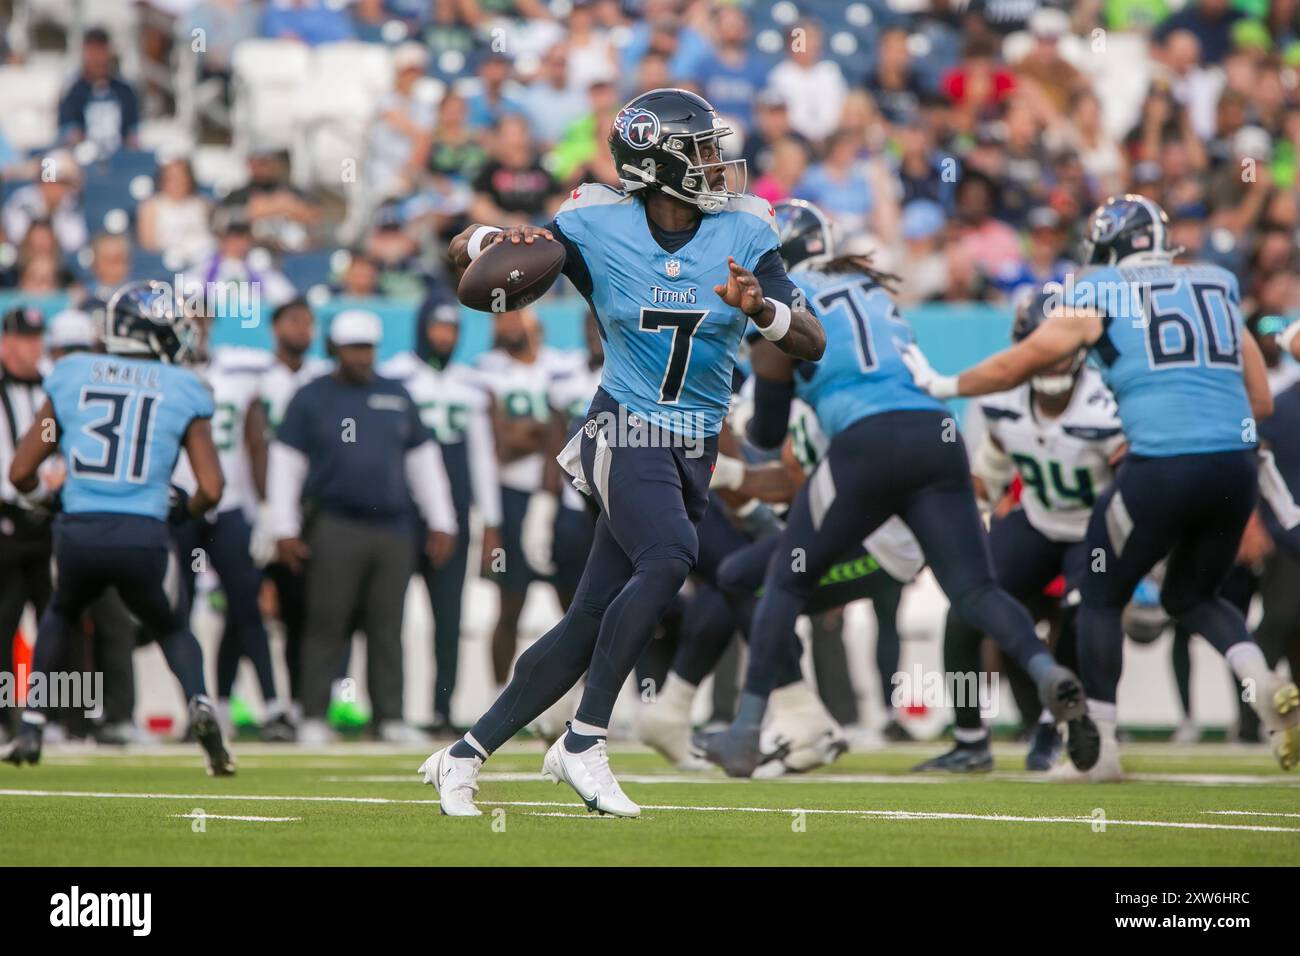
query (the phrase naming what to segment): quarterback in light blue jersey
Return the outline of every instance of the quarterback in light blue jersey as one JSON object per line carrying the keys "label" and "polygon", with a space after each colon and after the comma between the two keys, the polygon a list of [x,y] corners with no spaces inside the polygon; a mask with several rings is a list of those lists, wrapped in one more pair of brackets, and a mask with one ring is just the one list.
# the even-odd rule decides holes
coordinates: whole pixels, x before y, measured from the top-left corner
{"label": "quarterback in light blue jersey", "polygon": [[[206,693],[200,647],[189,627],[189,603],[167,522],[170,515],[198,517],[221,500],[225,482],[209,426],[214,403],[202,381],[182,366],[202,347],[201,326],[191,318],[175,316],[173,292],[159,283],[125,285],[110,298],[106,310],[104,342],[109,354],[76,353],[59,360],[45,381],[48,399],[16,450],[10,470],[10,482],[31,502],[50,500],[37,475],[41,462],[60,450],[66,462],[66,479],[59,493],[61,508],[54,525],[55,591],[41,619],[34,652],[33,674],[46,674],[63,657],[66,643],[79,626],[83,610],[111,587],[159,644],[188,701],[191,726],[207,757],[210,774],[230,775],[235,767],[223,744],[216,712]],[[37,703],[24,710],[22,729],[6,759],[16,764],[39,762],[45,707]],[[171,476],[181,449],[186,450],[198,487],[187,499],[172,490]]]}
{"label": "quarterback in light blue jersey", "polygon": [[1016,345],[955,376],[937,375],[915,347],[905,353],[919,383],[938,397],[981,395],[1004,391],[1068,357],[1085,350],[1113,394],[1130,449],[1110,488],[1098,499],[1084,540],[1095,559],[1082,583],[1078,624],[1080,669],[1103,743],[1101,759],[1086,778],[1113,781],[1122,776],[1115,737],[1116,692],[1122,665],[1121,613],[1139,581],[1167,554],[1168,564],[1160,601],[1170,615],[1223,653],[1236,675],[1258,690],[1254,702],[1284,770],[1300,765],[1300,689],[1273,674],[1251,637],[1242,614],[1219,594],[1256,501],[1256,423],[1273,412],[1266,368],[1257,344],[1244,327],[1235,277],[1215,266],[1176,263],[1164,210],[1146,197],[1131,195],[1111,198],[1093,213],[1087,231],[1083,274],[1066,285],[1048,320]]}
{"label": "quarterback in light blue jersey", "polygon": [[570,731],[545,755],[544,774],[571,784],[591,810],[630,817],[640,813],[611,774],[604,739],[615,699],[666,609],[698,559],[697,526],[705,512],[719,434],[730,403],[736,353],[750,321],[779,349],[815,363],[826,346],[820,325],[784,272],[771,205],[743,192],[743,161],[723,160],[720,142],[730,134],[707,101],[685,90],[659,89],[637,96],[616,115],[607,140],[623,189],[588,183],[575,188],[547,228],[472,225],[451,243],[450,257],[462,272],[489,242],[534,243],[539,237],[564,244],[564,274],[591,305],[604,346],[603,375],[583,425],[560,457],[578,487],[591,495],[601,510],[583,578],[563,620],[518,659],[510,685],[464,739],[430,757],[420,770],[438,790],[443,813],[477,816],[472,800],[481,762],[566,693],[585,672],[586,687]]}

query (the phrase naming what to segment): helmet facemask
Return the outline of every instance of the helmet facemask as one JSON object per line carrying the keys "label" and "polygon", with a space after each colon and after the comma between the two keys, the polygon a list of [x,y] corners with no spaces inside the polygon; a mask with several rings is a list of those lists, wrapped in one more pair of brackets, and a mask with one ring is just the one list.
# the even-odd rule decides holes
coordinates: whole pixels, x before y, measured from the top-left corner
{"label": "helmet facemask", "polygon": [[[724,158],[720,140],[734,132],[728,127],[717,124],[713,129],[697,133],[671,133],[664,135],[659,147],[679,162],[683,171],[680,178],[680,186],[674,186],[660,180],[657,166],[652,157],[647,157],[643,168],[625,164],[619,172],[630,177],[623,180],[628,191],[653,186],[682,201],[696,206],[706,213],[716,213],[730,200],[744,195],[747,185],[747,162],[743,159],[728,160]],[[721,169],[722,185],[716,189],[710,183],[710,177]],[[712,149],[706,151],[706,144],[712,144]]]}

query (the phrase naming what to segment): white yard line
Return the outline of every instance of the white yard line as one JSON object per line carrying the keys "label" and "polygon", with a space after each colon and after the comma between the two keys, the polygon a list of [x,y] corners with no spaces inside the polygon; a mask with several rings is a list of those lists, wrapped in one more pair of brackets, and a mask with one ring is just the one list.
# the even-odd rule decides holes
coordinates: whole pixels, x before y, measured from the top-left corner
{"label": "white yard line", "polygon": [[1233,816],[1249,816],[1268,817],[1289,818],[1300,819],[1300,813],[1275,812],[1271,812],[1244,810],[1208,810],[1203,812],[1207,814]]}
{"label": "white yard line", "polygon": [[[1300,834],[1300,827],[1292,827],[1105,818],[1101,821],[1090,816],[1030,816],[916,811],[893,809],[827,809],[732,806],[645,805],[642,809],[655,811],[778,814],[789,816],[801,814],[849,816],[916,821],[939,820],[954,821],[1071,824],[1092,826],[1104,821],[1105,825],[1204,830],[1285,833]],[[305,802],[358,804],[437,805],[437,799],[424,800],[372,797],[149,793],[0,789],[0,796],[85,798],[90,799],[142,799],[151,800]],[[484,806],[547,808],[565,811],[582,805],[553,801],[478,801]]]}
{"label": "white yard line", "polygon": [[236,815],[222,815],[199,812],[193,812],[186,814],[173,814],[173,818],[186,819],[219,820],[267,823],[290,822],[300,822],[303,817],[279,817]]}

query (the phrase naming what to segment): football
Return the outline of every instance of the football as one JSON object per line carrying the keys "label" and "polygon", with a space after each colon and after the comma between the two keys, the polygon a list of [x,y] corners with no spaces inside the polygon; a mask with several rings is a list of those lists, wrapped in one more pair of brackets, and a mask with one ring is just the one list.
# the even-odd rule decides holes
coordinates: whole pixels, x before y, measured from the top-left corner
{"label": "football", "polygon": [[563,243],[537,236],[532,243],[503,241],[487,246],[465,271],[458,285],[458,298],[466,307],[485,312],[502,312],[522,308],[542,296],[553,284],[564,266],[566,253]]}

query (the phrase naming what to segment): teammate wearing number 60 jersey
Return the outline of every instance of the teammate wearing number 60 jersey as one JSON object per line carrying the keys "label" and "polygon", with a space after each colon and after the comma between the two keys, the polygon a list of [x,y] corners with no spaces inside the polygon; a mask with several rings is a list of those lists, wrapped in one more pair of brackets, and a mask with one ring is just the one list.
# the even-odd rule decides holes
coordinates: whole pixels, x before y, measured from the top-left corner
{"label": "teammate wearing number 60 jersey", "polygon": [[[16,451],[10,471],[11,482],[24,495],[40,495],[37,470],[42,460],[61,450],[68,467],[54,533],[56,590],[40,621],[32,673],[48,673],[87,606],[109,588],[115,588],[130,611],[155,635],[189,702],[191,726],[207,754],[210,774],[233,774],[234,766],[224,747],[215,710],[206,695],[201,650],[188,624],[189,602],[167,524],[169,514],[184,511],[196,519],[222,499],[224,480],[208,423],[215,409],[207,388],[192,372],[178,366],[190,358],[201,337],[194,320],[175,317],[173,295],[167,286],[140,283],[123,287],[110,299],[106,312],[105,346],[110,354],[77,353],[59,360],[44,383],[49,398]],[[22,730],[6,759],[16,764],[38,762],[44,718],[40,703],[24,712]],[[171,476],[182,446],[192,465],[198,486],[183,508],[172,501]]]}
{"label": "teammate wearing number 60 jersey", "polygon": [[996,583],[964,446],[946,407],[915,384],[900,354],[914,341],[911,327],[900,317],[888,287],[895,277],[876,271],[864,256],[835,256],[833,234],[823,214],[805,201],[792,200],[778,209],[782,257],[824,324],[830,348],[820,364],[800,362],[760,341],[754,343],[755,411],[748,430],[756,445],[774,447],[785,437],[792,394],[811,405],[830,440],[829,448],[796,497],[768,570],[751,632],[749,665],[737,715],[730,729],[709,739],[705,755],[735,777],[752,775],[760,760],[759,735],[771,693],[798,673],[799,644],[794,625],[824,573],[843,555],[896,514],[909,527],[956,614],[989,635],[1035,679],[1043,706],[1059,721],[1068,722],[1071,758],[1088,766],[1097,759],[1097,733],[1086,713],[1082,687],[1076,675],[1057,664],[1038,637],[1028,612]]}
{"label": "teammate wearing number 60 jersey", "polygon": [[1236,675],[1256,690],[1254,701],[1284,770],[1300,765],[1300,689],[1274,675],[1248,632],[1242,613],[1219,594],[1256,501],[1256,422],[1273,412],[1266,368],[1257,344],[1243,326],[1237,279],[1224,269],[1205,264],[1174,265],[1164,210],[1146,197],[1131,195],[1110,199],[1095,211],[1089,223],[1084,261],[1090,267],[1063,290],[1063,302],[1038,329],[1014,346],[955,376],[937,375],[918,351],[906,355],[919,382],[935,395],[980,395],[1006,390],[1086,347],[1114,395],[1130,449],[1111,487],[1098,499],[1085,538],[1092,560],[1083,581],[1078,625],[1079,659],[1092,713],[1103,734],[1103,754],[1089,779],[1121,779],[1115,738],[1116,692],[1122,665],[1121,613],[1140,580],[1164,555],[1170,555],[1160,601],[1171,616],[1223,652]]}
{"label": "teammate wearing number 60 jersey", "polygon": [[590,554],[575,596],[561,622],[518,658],[510,685],[464,739],[424,763],[425,779],[438,787],[444,813],[475,816],[472,799],[480,762],[561,697],[586,672],[586,687],[570,732],[545,755],[544,774],[573,786],[590,809],[630,817],[640,813],[610,772],[604,739],[615,699],[698,556],[697,524],[703,516],[722,423],[729,405],[736,352],[750,320],[780,349],[813,362],[821,357],[825,342],[817,319],[799,305],[778,253],[771,206],[743,192],[743,164],[723,160],[719,142],[730,133],[705,100],[685,90],[660,89],[635,97],[614,118],[608,141],[624,190],[586,183],[575,190],[547,229],[472,226],[451,242],[450,254],[458,269],[465,270],[487,241],[534,242],[539,234],[565,244],[565,274],[592,306],[606,350],[601,382],[584,425],[560,457],[601,507]]}

